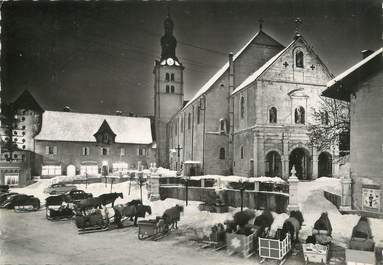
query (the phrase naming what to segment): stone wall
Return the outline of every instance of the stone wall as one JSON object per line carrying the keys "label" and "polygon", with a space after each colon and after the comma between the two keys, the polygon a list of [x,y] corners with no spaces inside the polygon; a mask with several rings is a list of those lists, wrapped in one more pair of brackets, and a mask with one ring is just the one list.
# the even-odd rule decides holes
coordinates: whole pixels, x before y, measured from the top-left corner
{"label": "stone wall", "polygon": [[[278,213],[286,212],[289,195],[275,192],[249,191],[243,191],[243,200],[244,206],[253,209],[269,209]],[[214,188],[188,187],[188,199],[194,201],[199,201],[209,203],[213,203],[217,200],[217,195]],[[172,198],[181,200],[185,200],[186,196],[184,186],[160,186],[160,191],[161,199]],[[222,190],[224,201],[227,205],[234,207],[241,207],[241,198],[239,190]]]}

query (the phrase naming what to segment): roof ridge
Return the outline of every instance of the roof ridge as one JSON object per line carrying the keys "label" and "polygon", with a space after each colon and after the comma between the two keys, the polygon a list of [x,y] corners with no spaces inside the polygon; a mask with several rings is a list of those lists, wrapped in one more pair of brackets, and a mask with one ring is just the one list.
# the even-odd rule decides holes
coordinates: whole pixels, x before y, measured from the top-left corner
{"label": "roof ridge", "polygon": [[79,112],[70,111],[70,112],[65,111],[51,110],[47,110],[44,112],[51,112],[64,113],[69,115],[69,114],[92,115],[104,116],[115,117],[131,118],[146,119],[151,119],[148,117],[139,117],[129,116],[121,115],[105,114],[97,113]]}

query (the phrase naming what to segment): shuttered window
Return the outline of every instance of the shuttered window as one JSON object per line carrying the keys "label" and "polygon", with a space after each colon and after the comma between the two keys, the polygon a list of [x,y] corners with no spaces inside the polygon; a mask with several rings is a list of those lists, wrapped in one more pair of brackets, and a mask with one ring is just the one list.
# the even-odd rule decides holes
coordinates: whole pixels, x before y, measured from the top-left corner
{"label": "shuttered window", "polygon": [[89,147],[82,147],[82,155],[84,156],[88,156],[90,152],[90,151]]}
{"label": "shuttered window", "polygon": [[57,153],[57,146],[46,146],[46,148],[45,153],[49,155],[56,155]]}

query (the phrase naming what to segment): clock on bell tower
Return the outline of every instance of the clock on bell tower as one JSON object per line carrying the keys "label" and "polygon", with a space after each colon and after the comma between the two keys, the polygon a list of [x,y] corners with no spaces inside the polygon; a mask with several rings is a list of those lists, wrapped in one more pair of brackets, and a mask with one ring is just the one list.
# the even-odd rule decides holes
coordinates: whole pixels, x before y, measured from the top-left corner
{"label": "clock on bell tower", "polygon": [[184,68],[176,56],[176,51],[177,41],[173,34],[174,23],[170,16],[169,9],[168,14],[164,21],[164,35],[160,38],[161,50],[161,55],[160,60],[156,60],[153,72],[154,74],[154,105],[155,127],[155,132],[157,147],[157,165],[165,167],[168,166],[168,151],[167,143],[166,126],[171,117],[177,113],[183,106],[184,97],[183,86],[183,72]]}

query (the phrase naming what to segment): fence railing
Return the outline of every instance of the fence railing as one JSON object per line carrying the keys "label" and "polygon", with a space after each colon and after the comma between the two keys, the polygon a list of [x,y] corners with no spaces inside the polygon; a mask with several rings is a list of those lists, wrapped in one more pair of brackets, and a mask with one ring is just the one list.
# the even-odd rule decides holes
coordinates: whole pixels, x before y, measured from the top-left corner
{"label": "fence railing", "polygon": [[341,205],[341,196],[337,194],[332,193],[327,191],[324,191],[324,197],[332,203],[339,209]]}

